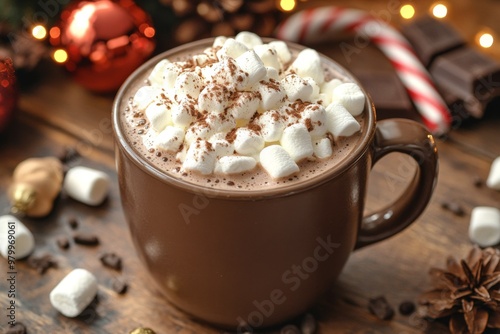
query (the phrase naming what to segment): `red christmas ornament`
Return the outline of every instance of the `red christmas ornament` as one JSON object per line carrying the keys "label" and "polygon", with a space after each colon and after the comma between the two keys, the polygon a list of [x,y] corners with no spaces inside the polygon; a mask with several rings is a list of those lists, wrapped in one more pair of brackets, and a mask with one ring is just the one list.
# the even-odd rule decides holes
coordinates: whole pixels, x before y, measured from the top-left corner
{"label": "red christmas ornament", "polygon": [[[73,73],[75,80],[88,89],[99,92],[111,92],[116,90],[133,71],[151,55],[155,47],[154,37],[155,33],[151,20],[147,13],[130,0],[78,0],[70,3],[61,13],[59,23],[50,29],[50,42],[55,47],[62,50],[62,57],[55,57],[56,61],[63,62],[66,68]],[[68,56],[65,60],[64,53]]]}
{"label": "red christmas ornament", "polygon": [[4,131],[6,128],[13,115],[14,110],[17,104],[18,97],[16,83],[16,79],[13,64],[11,58],[5,59],[0,59],[0,133]]}

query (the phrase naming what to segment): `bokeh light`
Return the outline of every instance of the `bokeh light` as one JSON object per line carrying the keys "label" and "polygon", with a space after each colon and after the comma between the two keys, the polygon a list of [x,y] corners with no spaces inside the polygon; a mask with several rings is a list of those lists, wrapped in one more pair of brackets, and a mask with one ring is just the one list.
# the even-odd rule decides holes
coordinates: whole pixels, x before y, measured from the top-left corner
{"label": "bokeh light", "polygon": [[45,27],[41,25],[37,25],[32,28],[32,33],[33,37],[40,40],[44,39],[47,35],[47,31]]}
{"label": "bokeh light", "polygon": [[279,6],[281,10],[286,11],[291,11],[295,8],[296,4],[296,1],[294,0],[280,0]]}
{"label": "bokeh light", "polygon": [[431,9],[432,14],[437,18],[442,18],[446,17],[448,13],[448,9],[446,5],[441,3],[436,3],[438,4],[433,5]]}
{"label": "bokeh light", "polygon": [[405,19],[409,19],[413,18],[415,14],[415,10],[413,6],[409,4],[405,4],[407,5],[403,5],[400,10],[400,15]]}
{"label": "bokeh light", "polygon": [[481,47],[485,48],[489,48],[493,45],[494,41],[494,38],[492,34],[483,32],[478,34],[478,42]]}
{"label": "bokeh light", "polygon": [[53,55],[53,59],[58,63],[63,63],[67,61],[68,57],[68,55],[66,51],[62,49],[58,49],[54,51]]}

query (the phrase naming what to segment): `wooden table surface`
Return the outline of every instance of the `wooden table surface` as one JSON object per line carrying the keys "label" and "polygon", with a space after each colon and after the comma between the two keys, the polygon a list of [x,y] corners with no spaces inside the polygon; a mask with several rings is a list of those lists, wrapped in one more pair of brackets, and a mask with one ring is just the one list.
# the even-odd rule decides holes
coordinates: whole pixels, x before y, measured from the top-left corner
{"label": "wooden table surface", "polygon": [[[128,333],[136,327],[150,327],[158,333],[218,333],[222,331],[192,320],[166,302],[145,272],[133,248],[120,203],[115,170],[110,114],[113,95],[97,95],[79,86],[61,69],[47,62],[30,87],[23,87],[15,120],[10,130],[0,138],[0,208],[9,208],[6,193],[12,171],[25,158],[58,155],[67,147],[76,147],[82,156],[70,164],[94,167],[108,173],[112,181],[111,192],[106,202],[98,207],[89,207],[62,195],[58,197],[53,212],[44,219],[22,219],[35,236],[36,242],[35,256],[49,253],[57,259],[58,266],[40,275],[24,261],[17,261],[16,320],[25,324],[31,333]],[[443,267],[447,255],[465,256],[472,245],[467,236],[470,213],[475,206],[500,206],[500,193],[487,188],[474,186],[475,177],[486,179],[493,158],[500,156],[500,115],[497,104],[491,105],[483,119],[468,121],[452,131],[447,139],[437,139],[440,161],[439,180],[431,202],[422,216],[411,226],[398,235],[380,243],[355,252],[336,283],[310,311],[319,320],[319,333],[445,333],[447,329],[440,324],[422,320],[415,316],[403,316],[398,313],[391,321],[381,321],[368,312],[368,299],[382,295],[395,307],[405,300],[415,301],[418,295],[430,287],[428,271],[431,266]],[[71,269],[83,266],[96,275],[99,285],[98,298],[81,316],[72,319],[62,316],[49,303],[48,293]],[[378,164],[372,173],[367,210],[372,210],[388,202],[403,190],[410,177],[406,160],[394,154]],[[472,42],[474,34],[485,24],[500,32],[497,14],[500,9],[500,1],[454,1],[450,19],[453,23],[460,18],[460,12],[469,14],[473,18],[456,27]],[[73,215],[81,222],[78,229],[98,234],[101,244],[93,247],[71,244],[68,250],[61,250],[56,244],[56,237],[71,236],[72,231],[67,221]],[[346,65],[355,73],[365,66],[374,66],[389,73],[393,70],[379,51],[370,46]],[[0,261],[0,329],[6,328],[6,261]],[[112,250],[123,258],[123,269],[119,271],[103,267],[98,255]],[[337,44],[333,42],[319,46],[319,50],[345,64]],[[442,208],[441,203],[449,200],[456,201],[466,210],[462,218]],[[129,283],[128,292],[120,296],[111,289],[111,281],[118,276]],[[372,10],[384,10],[388,1],[360,1],[357,7]],[[423,1],[419,8],[426,8],[431,2]],[[489,53],[500,60],[494,48]],[[349,1],[338,1],[348,7]]]}

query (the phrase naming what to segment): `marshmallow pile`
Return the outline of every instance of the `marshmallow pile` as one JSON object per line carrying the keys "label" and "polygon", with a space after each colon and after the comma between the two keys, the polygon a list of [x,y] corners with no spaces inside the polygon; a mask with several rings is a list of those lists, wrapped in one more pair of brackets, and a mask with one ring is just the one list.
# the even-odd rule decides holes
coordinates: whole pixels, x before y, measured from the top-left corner
{"label": "marshmallow pile", "polygon": [[163,58],[154,68],[148,77],[149,85],[143,86],[135,93],[132,103],[134,111],[144,113],[149,121],[149,129],[144,141],[146,147],[175,154],[184,171],[190,171],[208,175],[213,173],[232,174],[250,171],[260,164],[272,178],[283,178],[299,171],[298,163],[305,159],[323,159],[331,156],[333,141],[340,137],[350,136],[360,131],[360,125],[356,119],[364,110],[366,98],[362,90],[356,84],[335,79],[327,81],[319,54],[313,49],[304,49],[294,58],[285,42],[275,41],[265,44],[259,36],[249,32],[241,32],[235,38],[217,37],[211,47],[185,61],[173,62]]}

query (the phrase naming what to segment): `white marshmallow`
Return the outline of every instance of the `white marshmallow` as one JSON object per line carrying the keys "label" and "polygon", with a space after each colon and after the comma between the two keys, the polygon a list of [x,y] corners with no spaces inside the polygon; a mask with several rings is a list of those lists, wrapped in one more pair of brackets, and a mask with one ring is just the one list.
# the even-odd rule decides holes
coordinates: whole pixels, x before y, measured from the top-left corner
{"label": "white marshmallow", "polygon": [[279,58],[282,64],[286,64],[292,59],[292,55],[287,45],[284,41],[273,41],[269,43],[269,46],[273,47],[276,51]]}
{"label": "white marshmallow", "polygon": [[324,107],[328,106],[331,102],[331,96],[326,95],[328,94],[320,93],[316,99],[312,99],[311,102],[315,103],[320,104]]}
{"label": "white marshmallow", "polygon": [[486,184],[489,188],[497,190],[500,190],[500,157],[497,157],[493,162],[490,168],[490,170],[489,175],[487,179]]}
{"label": "white marshmallow", "polygon": [[232,174],[241,173],[252,170],[256,166],[257,162],[254,158],[246,156],[241,156],[232,155],[228,156],[224,156],[219,159],[216,164],[215,168],[215,172],[219,173],[228,174]]}
{"label": "white marshmallow", "polygon": [[307,105],[301,113],[301,117],[300,122],[305,125],[308,130],[310,134],[313,138],[323,137],[326,133],[328,131],[327,127],[326,112],[324,107],[318,104],[311,104]]}
{"label": "white marshmallow", "polygon": [[270,110],[272,111],[267,111],[260,115],[257,121],[261,128],[261,134],[266,142],[272,142],[279,141],[283,133],[285,126],[283,119],[279,112],[274,110]]}
{"label": "white marshmallow", "polygon": [[199,121],[191,125],[185,133],[185,137],[184,138],[187,145],[190,145],[197,141],[198,139],[207,140],[216,133],[215,129],[211,126],[204,120],[203,121]]}
{"label": "white marshmallow", "polygon": [[308,101],[314,100],[318,98],[320,93],[320,86],[310,77],[304,77],[303,79],[309,83],[313,89],[310,99]]}
{"label": "white marshmallow", "polygon": [[211,112],[220,113],[224,111],[227,106],[229,102],[230,95],[230,91],[224,86],[219,84],[209,84],[202,90],[198,98],[198,108],[200,112]]}
{"label": "white marshmallow", "polygon": [[248,47],[246,47],[243,43],[239,42],[232,38],[228,38],[224,43],[221,49],[216,52],[217,56],[219,60],[223,59],[225,57],[230,57],[235,59],[247,51],[248,51]]}
{"label": "white marshmallow", "polygon": [[225,134],[221,133],[217,133],[217,134],[211,137],[209,141],[210,141],[215,152],[217,158],[222,158],[220,157],[228,156],[234,154],[234,145],[223,138],[215,138],[220,136],[220,137],[224,136],[225,138]]}
{"label": "white marshmallow", "polygon": [[249,78],[245,72],[240,68],[235,59],[227,57],[216,63],[201,69],[203,77],[203,81],[208,85],[213,84],[217,84],[222,85],[232,90],[241,90],[247,86]]}
{"label": "white marshmallow", "polygon": [[359,131],[360,129],[360,125],[357,121],[347,110],[340,102],[333,102],[326,107],[326,123],[328,131],[336,138],[343,136],[350,136]]}
{"label": "white marshmallow", "polygon": [[186,145],[183,145],[181,150],[180,151],[176,153],[176,160],[182,163],[184,162],[187,154],[188,148],[189,150],[189,145],[185,144]]}
{"label": "white marshmallow", "polygon": [[236,127],[236,122],[234,118],[231,114],[227,112],[221,113],[210,113],[206,116],[205,121],[213,130],[214,134],[220,132],[224,133],[228,132]]}
{"label": "white marshmallow", "polygon": [[258,45],[254,47],[254,50],[258,56],[259,56],[266,67],[271,67],[277,70],[277,71],[281,71],[282,69],[282,65],[279,59],[277,52],[273,47],[268,44],[264,44],[262,45]]}
{"label": "white marshmallow", "polygon": [[35,242],[34,237],[30,230],[19,220],[15,217],[11,215],[0,216],[0,254],[7,259],[10,257],[16,259],[20,259],[24,258],[32,253],[35,247]]}
{"label": "white marshmallow", "polygon": [[235,133],[236,137],[234,141],[234,147],[236,152],[242,155],[251,156],[257,154],[261,151],[265,144],[264,140],[261,135],[254,131],[247,128],[238,128]]}
{"label": "white marshmallow", "polygon": [[173,105],[171,111],[171,117],[172,123],[176,126],[184,129],[188,127],[191,123],[195,121],[197,116],[196,105],[197,107],[197,101],[190,99],[186,97],[180,101],[178,105]]}
{"label": "white marshmallow", "polygon": [[300,123],[296,123],[284,129],[280,142],[281,146],[285,149],[294,161],[297,162],[305,158],[311,157],[314,152],[311,137],[305,125]]}
{"label": "white marshmallow", "polygon": [[260,99],[257,93],[252,92],[248,92],[244,91],[245,92],[238,92],[232,96],[237,96],[235,100],[232,105],[228,108],[228,112],[230,112],[235,119],[239,119],[248,120],[252,118],[255,113],[256,113],[260,103]]}
{"label": "white marshmallow", "polygon": [[288,98],[292,103],[297,100],[308,101],[313,93],[313,87],[307,81],[303,79],[299,76],[295,74],[290,74],[286,76],[280,81],[281,85],[285,91]]}
{"label": "white marshmallow", "polygon": [[133,104],[139,111],[143,111],[152,103],[158,100],[162,92],[160,89],[150,86],[143,86],[136,92],[133,98]]}
{"label": "white marshmallow", "polygon": [[262,40],[257,34],[250,32],[246,31],[242,31],[235,36],[235,40],[243,44],[249,48],[249,49],[253,49],[255,46],[263,44]]}
{"label": "white marshmallow", "polygon": [[266,76],[265,80],[274,79],[272,80],[280,81],[279,71],[272,67],[266,66],[267,73]]}
{"label": "white marshmallow", "polygon": [[216,155],[215,151],[212,146],[208,141],[202,140],[198,140],[191,145],[187,151],[182,167],[185,170],[198,172],[204,175],[207,175],[212,173],[214,169],[216,160]]}
{"label": "white marshmallow", "polygon": [[472,210],[469,228],[469,236],[472,241],[482,247],[493,246],[500,243],[500,210],[493,207],[476,207]]}
{"label": "white marshmallow", "polygon": [[318,158],[321,159],[329,157],[333,154],[332,145],[332,144],[329,138],[320,138],[322,139],[315,140],[313,144],[314,151],[314,155]]}
{"label": "white marshmallow", "polygon": [[262,166],[272,178],[276,179],[288,176],[299,171],[299,167],[292,158],[287,152],[284,148],[278,145],[272,145],[266,147],[260,152],[259,159]]}
{"label": "white marshmallow", "polygon": [[150,81],[151,86],[158,88],[161,88],[163,85],[163,73],[167,64],[171,63],[168,59],[164,59],[157,63],[148,77],[149,83]]}
{"label": "white marshmallow", "polygon": [[223,46],[225,42],[228,38],[224,36],[216,36],[213,43],[213,48],[221,47]]}
{"label": "white marshmallow", "polygon": [[169,63],[164,66],[163,77],[163,88],[166,89],[172,89],[174,88],[177,77],[182,73],[183,73],[183,69],[180,67],[178,63]]}
{"label": "white marshmallow", "polygon": [[324,71],[321,64],[321,60],[319,55],[316,50],[310,49],[304,49],[298,54],[296,58],[291,65],[290,68],[292,70],[302,78],[306,77],[310,77],[320,86],[324,81]]}
{"label": "white marshmallow", "polygon": [[174,85],[175,95],[175,99],[178,103],[181,100],[186,97],[190,98],[197,99],[200,94],[202,86],[202,81],[198,75],[192,72],[182,72],[177,78]]}
{"label": "white marshmallow", "polygon": [[240,69],[247,73],[246,85],[251,86],[255,84],[261,80],[264,79],[267,73],[266,67],[258,55],[253,50],[249,50],[237,58],[236,57],[236,62]]}
{"label": "white marshmallow", "polygon": [[331,99],[331,97],[334,89],[343,83],[340,79],[336,78],[333,79],[329,81],[325,81],[321,86],[320,89],[320,93],[323,93],[329,95]]}
{"label": "white marshmallow", "polygon": [[204,53],[200,53],[200,54],[193,55],[193,60],[197,66],[202,66],[208,63],[210,60],[211,59],[209,55]]}
{"label": "white marshmallow", "polygon": [[269,81],[263,81],[259,86],[259,92],[261,97],[260,106],[263,110],[270,110],[278,108],[284,102],[286,98],[286,94],[285,90],[281,86],[280,82],[272,79],[267,80]]}
{"label": "white marshmallow", "polygon": [[50,301],[53,307],[65,316],[68,317],[76,317],[88,306],[95,297],[98,290],[97,281],[94,275],[85,269],[77,268],[72,271],[63,278],[54,288],[50,293]]}
{"label": "white marshmallow", "polygon": [[358,116],[363,112],[365,104],[366,98],[363,92],[357,84],[351,83],[343,83],[333,89],[332,97],[332,101],[338,101],[354,116]]}
{"label": "white marshmallow", "polygon": [[166,126],[172,123],[170,113],[165,104],[160,102],[156,102],[151,104],[146,108],[145,112],[146,116],[150,122],[151,126],[155,131],[159,132],[163,130]]}
{"label": "white marshmallow", "polygon": [[96,206],[101,204],[104,200],[109,192],[110,182],[108,175],[101,171],[86,167],[81,166],[77,166],[70,169],[66,174],[64,179],[63,188],[68,195],[74,199],[91,206]]}
{"label": "white marshmallow", "polygon": [[157,135],[155,139],[155,147],[164,150],[168,152],[173,152],[177,151],[183,142],[185,134],[183,130],[179,128],[171,126],[167,126],[164,130]]}

